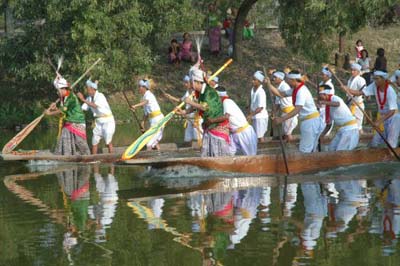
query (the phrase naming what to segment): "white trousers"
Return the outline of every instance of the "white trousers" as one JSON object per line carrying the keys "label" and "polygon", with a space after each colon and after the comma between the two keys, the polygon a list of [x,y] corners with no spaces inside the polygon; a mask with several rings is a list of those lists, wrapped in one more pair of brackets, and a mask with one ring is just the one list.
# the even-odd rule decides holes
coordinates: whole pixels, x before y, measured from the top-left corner
{"label": "white trousers", "polygon": [[239,133],[235,133],[231,134],[231,138],[230,149],[232,153],[234,156],[237,152],[241,152],[245,155],[256,155],[257,153],[257,136],[252,126],[250,126],[246,128],[246,129]]}

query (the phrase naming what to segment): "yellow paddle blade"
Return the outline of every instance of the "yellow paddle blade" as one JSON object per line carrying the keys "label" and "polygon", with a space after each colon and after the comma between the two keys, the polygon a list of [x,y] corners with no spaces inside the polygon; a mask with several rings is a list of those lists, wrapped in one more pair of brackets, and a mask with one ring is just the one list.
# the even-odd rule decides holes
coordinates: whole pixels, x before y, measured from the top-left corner
{"label": "yellow paddle blade", "polygon": [[43,113],[24,128],[15,136],[8,142],[5,145],[2,150],[2,153],[5,154],[9,153],[15,149],[17,145],[21,143],[30,133],[39,123],[42,119],[44,115]]}

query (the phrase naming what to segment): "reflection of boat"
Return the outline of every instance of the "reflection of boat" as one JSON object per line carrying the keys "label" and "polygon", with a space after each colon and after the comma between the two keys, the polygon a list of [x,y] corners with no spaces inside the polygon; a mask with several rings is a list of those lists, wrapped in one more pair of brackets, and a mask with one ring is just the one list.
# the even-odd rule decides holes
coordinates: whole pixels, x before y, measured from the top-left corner
{"label": "reflection of boat", "polygon": [[[148,165],[159,168],[180,165],[187,165],[220,171],[254,174],[286,174],[284,162],[281,153],[269,154],[253,156],[217,157],[191,157],[181,158],[151,159],[138,159],[128,160],[123,163],[131,165]],[[286,155],[289,168],[291,174],[295,174],[311,172],[358,164],[382,162],[395,160],[388,148],[381,148],[379,149],[368,149],[349,151],[312,153],[307,154],[296,152],[291,152]],[[400,153],[400,148],[397,148],[395,152]]]}

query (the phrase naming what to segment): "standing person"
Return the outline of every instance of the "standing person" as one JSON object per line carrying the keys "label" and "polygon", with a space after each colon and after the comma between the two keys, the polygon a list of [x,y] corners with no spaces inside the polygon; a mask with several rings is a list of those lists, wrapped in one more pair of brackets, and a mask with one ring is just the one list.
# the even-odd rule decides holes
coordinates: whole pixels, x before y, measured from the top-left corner
{"label": "standing person", "polygon": [[70,88],[70,84],[63,78],[61,76],[57,76],[53,83],[57,91],[60,98],[60,103],[57,105],[53,103],[48,110],[44,111],[46,115],[61,115],[60,119],[58,141],[54,153],[58,155],[90,155],[90,150],[87,143],[86,130],[85,117],[77,97]]}
{"label": "standing person", "polygon": [[[196,108],[204,120],[203,125],[203,141],[201,151],[201,157],[211,157],[226,156],[230,155],[230,149],[229,145],[230,141],[229,136],[229,122],[226,118],[224,121],[216,122],[212,121],[212,119],[223,116],[223,106],[219,96],[215,90],[205,83],[205,73],[201,70],[197,68],[192,70],[191,77],[193,89],[199,94],[198,103],[194,101],[188,96],[185,100],[186,103],[191,105],[191,108]],[[192,110],[178,110],[178,113],[183,114],[190,113]]]}
{"label": "standing person", "polygon": [[329,151],[349,150],[353,150],[358,145],[359,137],[359,132],[358,128],[357,121],[353,115],[348,107],[340,97],[331,94],[331,88],[327,85],[322,85],[322,90],[320,90],[319,97],[320,103],[324,104],[326,109],[326,116],[330,116],[330,118],[338,127],[336,134],[329,146]]}
{"label": "standing person", "polygon": [[356,53],[356,60],[360,58],[361,58],[361,52],[364,48],[361,40],[357,40],[356,43],[355,49]]}
{"label": "standing person", "polygon": [[87,80],[86,84],[87,90],[89,96],[85,99],[81,92],[77,94],[78,98],[84,103],[82,106],[82,110],[86,111],[90,108],[94,116],[95,120],[95,126],[93,130],[92,145],[92,154],[97,154],[98,149],[98,145],[101,139],[104,138],[104,141],[108,148],[109,153],[113,153],[112,137],[115,131],[115,121],[110,107],[103,93],[98,92],[98,86],[97,82],[92,82],[91,80]]}
{"label": "standing person", "polygon": [[217,92],[220,97],[223,104],[224,114],[222,117],[217,118],[213,119],[208,119],[212,122],[219,121],[224,121],[228,118],[231,137],[231,150],[233,156],[238,152],[241,152],[245,155],[257,155],[257,137],[255,132],[253,128],[247,121],[245,116],[237,104],[231,99],[229,97],[224,87],[219,86],[217,89]]}
{"label": "standing person", "polygon": [[315,152],[317,147],[319,137],[323,129],[324,124],[317,109],[312,96],[308,88],[304,84],[304,79],[299,71],[291,71],[287,76],[288,83],[291,87],[290,91],[283,93],[279,91],[273,86],[268,78],[266,81],[267,85],[276,96],[283,98],[292,95],[292,101],[295,107],[292,111],[282,117],[273,118],[275,123],[279,124],[299,114],[300,121],[302,121],[300,128],[300,141],[299,148],[300,152],[307,153]]}
{"label": "standing person", "polygon": [[215,5],[211,3],[208,7],[209,12],[208,17],[208,31],[209,45],[210,51],[213,55],[218,56],[221,48],[221,29],[217,14]]}
{"label": "standing person", "polygon": [[[283,137],[285,139],[290,142],[293,138],[292,134],[293,130],[297,127],[298,123],[298,117],[297,115],[289,119],[288,119],[282,123]],[[280,92],[285,93],[291,90],[290,86],[284,81],[285,77],[285,73],[280,71],[276,71],[272,73],[273,77],[273,81],[277,88]],[[276,97],[276,102],[279,106],[281,111],[281,116],[284,116],[292,111],[294,108],[292,100],[292,97],[288,96],[283,98]]]}
{"label": "standing person", "polygon": [[387,72],[387,60],[385,56],[385,50],[382,48],[378,48],[377,51],[377,55],[374,66],[374,71],[377,70],[381,70]]}
{"label": "standing person", "polygon": [[[184,142],[191,143],[196,140],[200,147],[201,142],[203,133],[202,126],[203,121],[197,111],[192,108],[192,112],[184,114],[186,118],[184,126],[185,128],[184,138]],[[166,97],[172,101],[178,103],[182,101],[186,98],[192,95],[193,91],[192,86],[190,82],[190,78],[187,74],[183,79],[183,83],[186,90],[184,96],[180,99],[169,94],[165,93]],[[191,109],[191,105],[187,104],[185,106],[185,110],[189,111]]]}
{"label": "standing person", "polygon": [[370,61],[371,61],[368,54],[368,51],[364,49],[364,50],[361,51],[361,58],[358,58],[356,62],[357,63],[360,65],[361,65],[361,73],[362,77],[366,80],[366,84],[369,85],[371,82],[371,80],[370,75],[371,77],[370,70]]}
{"label": "standing person", "polygon": [[[143,106],[144,110],[143,124],[146,119],[148,119],[151,127],[157,124],[160,120],[164,118],[164,116],[161,111],[158,103],[154,95],[150,90],[150,81],[145,79],[139,80],[138,89],[140,94],[143,95],[142,100],[137,104],[131,106],[132,111],[138,108]],[[163,128],[147,143],[147,149],[149,150],[153,149],[160,150],[159,142],[161,141],[163,134]]]}
{"label": "standing person", "polygon": [[[360,91],[366,87],[366,82],[364,78],[360,75],[361,71],[361,67],[358,63],[353,63],[351,66],[351,77],[348,81],[347,86],[348,87],[353,90],[357,90]],[[364,114],[362,111],[365,109],[363,96],[355,96],[354,99],[362,109],[361,111],[360,109],[349,97],[347,101],[349,105],[352,115],[354,115],[357,120],[358,126],[360,133],[363,133],[362,126],[363,122]]]}
{"label": "standing person", "polygon": [[[335,91],[333,83],[331,77],[332,77],[332,73],[330,71],[327,67],[323,67],[321,71],[321,76],[322,80],[319,85],[320,86],[327,85],[330,89],[330,94],[333,95],[335,94]],[[329,114],[328,117],[325,112],[325,107],[323,104],[319,106],[319,111],[322,119],[325,123],[325,127],[322,135],[329,135],[333,128],[333,123],[335,123],[330,120]]]}
{"label": "standing person", "polygon": [[[396,112],[398,111],[397,100],[397,96],[395,91],[388,81],[388,76],[387,72],[381,71],[374,71],[374,83],[372,83],[367,87],[361,90],[356,90],[350,89],[348,90],[352,95],[357,96],[375,96],[377,103],[380,116],[374,124],[378,128],[383,123],[384,127],[383,134],[392,148],[396,148],[398,144],[400,129],[400,115]],[[371,147],[376,147],[384,142],[378,133],[376,133],[373,138],[371,143]]]}
{"label": "standing person", "polygon": [[250,108],[248,116],[247,115],[248,120],[252,120],[252,124],[257,135],[258,140],[262,143],[265,142],[264,136],[268,128],[268,117],[266,95],[265,91],[263,88],[262,84],[264,80],[264,74],[260,71],[256,71],[253,76],[252,82],[253,86],[251,90],[250,101]]}

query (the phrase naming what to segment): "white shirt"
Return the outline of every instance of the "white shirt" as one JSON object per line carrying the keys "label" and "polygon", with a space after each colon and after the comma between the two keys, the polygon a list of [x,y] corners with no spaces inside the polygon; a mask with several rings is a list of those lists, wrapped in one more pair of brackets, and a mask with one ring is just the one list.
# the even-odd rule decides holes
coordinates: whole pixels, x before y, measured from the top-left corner
{"label": "white shirt", "polygon": [[93,97],[90,96],[86,98],[86,101],[94,103],[97,107],[97,108],[92,107],[85,103],[81,106],[82,110],[87,111],[90,107],[90,109],[93,113],[94,117],[100,122],[104,122],[114,119],[109,115],[113,115],[110,107],[103,93],[96,91]]}
{"label": "white shirt", "polygon": [[378,111],[382,114],[384,114],[392,110],[396,110],[398,109],[397,102],[397,96],[395,91],[391,85],[388,86],[387,93],[387,97],[383,109],[380,108],[380,105],[379,100],[376,94],[379,91],[379,93],[381,101],[383,101],[384,97],[384,92],[381,91],[377,89],[375,82],[374,82],[362,90],[365,96],[375,96],[378,107]]}
{"label": "white shirt", "polygon": [[334,95],[335,93],[334,85],[333,84],[332,79],[328,79],[330,80],[325,81],[327,82],[321,81],[319,85],[328,85],[331,89],[331,94]]}
{"label": "white shirt", "polygon": [[265,91],[262,86],[261,84],[256,91],[254,88],[252,88],[251,93],[251,103],[250,108],[253,113],[257,108],[262,107],[263,107],[263,110],[257,114],[253,116],[254,119],[261,118],[268,118],[268,114],[266,108],[267,108],[266,95]]}
{"label": "white shirt", "polygon": [[[277,97],[277,99],[276,103],[279,104],[281,109],[288,107],[293,106],[292,99],[292,98],[290,95],[289,97],[285,97],[281,98],[282,97]],[[284,81],[282,81],[279,85],[277,89],[285,95],[288,95],[288,93],[291,89],[289,85]]]}
{"label": "white shirt", "polygon": [[[347,85],[350,89],[357,90],[361,90],[366,86],[366,82],[364,78],[359,75],[355,77],[351,77],[348,81]],[[361,96],[354,96],[354,100],[359,103],[363,101],[363,97]]]}
{"label": "white shirt", "polygon": [[355,118],[352,114],[349,108],[340,97],[333,95],[331,99],[331,102],[338,102],[340,105],[338,107],[332,106],[330,106],[330,114],[331,118],[335,123],[336,124],[340,126],[350,121],[355,119]]}
{"label": "white shirt", "polygon": [[[181,99],[182,101],[186,100],[184,99],[188,97],[192,94],[187,90],[184,95]],[[187,118],[194,118],[195,114],[195,112],[190,112],[192,113],[187,114]],[[191,108],[191,105],[189,104],[185,104],[185,109],[187,110]]]}
{"label": "white shirt", "polygon": [[369,72],[370,72],[370,58],[368,57],[364,59],[360,58],[357,59],[357,63],[362,66],[361,70],[361,74],[363,74]]}
{"label": "white shirt", "polygon": [[[302,106],[302,107],[299,114],[300,119],[302,119],[309,115],[313,113],[318,112],[316,107],[312,96],[308,88],[304,85],[298,90],[296,97],[296,102],[293,104],[296,106]],[[293,94],[294,89],[291,89],[291,91],[287,93]]]}
{"label": "white shirt", "polygon": [[229,120],[230,128],[233,132],[240,128],[244,126],[248,123],[245,116],[242,111],[236,103],[231,99],[224,99],[223,104],[224,114],[229,114]]}
{"label": "white shirt", "polygon": [[144,111],[145,115],[149,115],[151,113],[155,111],[159,111],[160,109],[159,105],[153,93],[149,90],[147,90],[143,96],[142,99],[143,101],[147,100],[149,102],[145,105],[144,106]]}

